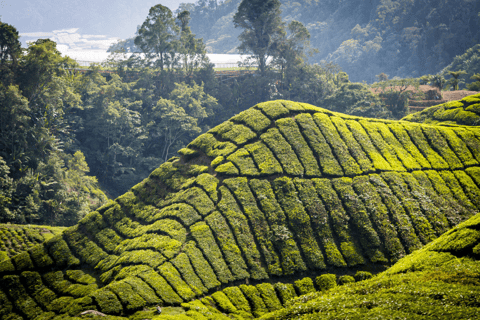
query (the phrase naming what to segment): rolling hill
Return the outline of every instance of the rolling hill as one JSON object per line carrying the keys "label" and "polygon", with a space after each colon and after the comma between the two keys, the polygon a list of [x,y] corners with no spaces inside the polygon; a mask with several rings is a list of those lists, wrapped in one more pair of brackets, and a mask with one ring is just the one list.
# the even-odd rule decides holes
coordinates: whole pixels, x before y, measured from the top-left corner
{"label": "rolling hill", "polygon": [[362,118],[344,115],[306,104],[287,101],[274,101],[259,104],[239,114],[195,139],[174,158],[163,164],[128,192],[88,215],[76,225],[47,241],[0,263],[0,319],[63,319],[76,316],[86,310],[95,310],[112,316],[136,318],[135,313],[155,305],[183,307],[196,319],[218,319],[229,310],[237,319],[261,316],[300,300],[287,301],[297,295],[321,289],[328,273],[348,283],[355,274],[360,281],[367,272],[377,274],[413,253],[477,213],[480,206],[480,128],[473,126],[445,126]]}

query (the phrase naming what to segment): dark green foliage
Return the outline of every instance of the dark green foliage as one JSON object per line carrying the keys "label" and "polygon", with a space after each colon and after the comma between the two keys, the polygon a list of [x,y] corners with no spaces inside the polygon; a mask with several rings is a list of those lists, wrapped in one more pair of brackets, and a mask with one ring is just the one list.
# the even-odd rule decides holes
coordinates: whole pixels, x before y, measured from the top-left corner
{"label": "dark green foliage", "polygon": [[290,274],[298,270],[305,270],[306,268],[299,249],[295,241],[287,223],[286,216],[280,205],[277,201],[269,181],[254,179],[250,181],[250,186],[256,198],[260,204],[260,206],[271,228],[272,235],[271,236],[274,244],[281,256],[282,268],[284,274]]}
{"label": "dark green foliage", "polygon": [[378,262],[387,261],[381,249],[381,244],[379,236],[373,227],[365,207],[352,188],[352,180],[349,178],[341,178],[332,180],[335,189],[342,197],[342,201],[345,207],[353,219],[353,225],[360,234],[360,242],[369,258],[373,262]]}
{"label": "dark green foliage", "polygon": [[294,281],[295,287],[299,295],[303,295],[314,292],[316,291],[314,287],[312,279],[308,277],[307,277],[300,280]]}
{"label": "dark green foliage", "polygon": [[383,203],[381,197],[374,186],[370,182],[369,176],[363,176],[361,177],[354,177],[352,185],[356,193],[361,200],[369,215],[373,225],[376,229],[386,251],[388,257],[394,261],[405,255],[405,251],[401,242],[398,236],[397,230],[394,227],[389,218],[389,213],[387,208]]}
{"label": "dark green foliage", "polygon": [[324,274],[319,276],[318,276],[315,281],[316,284],[319,290],[320,291],[324,291],[328,290],[337,286],[336,274]]}
{"label": "dark green foliage", "polygon": [[137,277],[129,277],[125,279],[125,282],[131,285],[132,289],[145,300],[147,304],[153,304],[158,303],[161,301],[156,295],[152,288],[148,285],[141,279]]}
{"label": "dark green foliage", "polygon": [[146,305],[146,302],[132,286],[125,281],[119,281],[121,282],[116,282],[109,285],[108,288],[118,296],[121,301],[125,306],[126,309],[131,311],[136,310]]}
{"label": "dark green foliage", "polygon": [[353,283],[355,282],[355,278],[351,276],[347,275],[343,275],[338,278],[338,284],[341,285],[347,284],[349,283]]}
{"label": "dark green foliage", "polygon": [[245,278],[249,277],[246,265],[241,255],[241,251],[237,245],[232,233],[225,219],[219,212],[215,211],[205,219],[208,224],[212,230],[218,242],[228,264],[236,280]]}
{"label": "dark green foliage", "polygon": [[397,228],[400,239],[408,253],[410,253],[419,248],[421,244],[415,232],[415,230],[400,201],[386,183],[381,176],[375,174],[370,176],[370,181],[382,199],[382,200],[389,211],[392,221],[398,226]]}
{"label": "dark green foliage", "polygon": [[115,294],[111,291],[103,287],[102,289],[95,291],[92,295],[98,305],[103,313],[110,314],[120,314],[123,309],[122,305]]}
{"label": "dark green foliage", "polygon": [[297,295],[295,291],[293,284],[275,283],[274,285],[277,295],[281,300],[283,306],[285,306],[289,300],[290,300],[296,297]]}
{"label": "dark green foliage", "polygon": [[424,244],[436,238],[430,222],[425,218],[417,201],[415,201],[401,175],[397,173],[386,173],[381,176],[388,184],[390,188],[402,203],[405,210],[412,222],[418,237]]}
{"label": "dark green foliage", "polygon": [[332,221],[333,228],[332,228],[339,238],[340,248],[339,248],[348,265],[353,266],[359,264],[363,264],[364,260],[361,254],[361,250],[351,237],[348,231],[348,219],[347,215],[337,194],[333,188],[331,182],[326,179],[313,179],[318,195],[323,201]]}
{"label": "dark green foliage", "polygon": [[16,270],[21,271],[26,270],[30,270],[34,268],[32,261],[28,252],[23,252],[14,256],[11,260],[15,263]]}
{"label": "dark green foliage", "polygon": [[274,190],[280,204],[284,208],[291,229],[300,245],[302,252],[305,257],[307,266],[313,269],[324,269],[325,267],[324,257],[319,247],[312,229],[310,219],[301,202],[296,195],[297,191],[292,180],[286,177],[276,179],[273,183]]}
{"label": "dark green foliage", "polygon": [[256,287],[251,285],[240,285],[239,287],[252,306],[252,313],[255,317],[259,317],[268,312],[269,311],[266,306],[260,294],[260,293]]}
{"label": "dark green foliage", "polygon": [[277,310],[282,308],[282,305],[276,294],[275,289],[273,285],[269,283],[264,283],[256,285],[256,287],[262,298],[265,303],[266,307],[271,311]]}
{"label": "dark green foliage", "polygon": [[329,221],[329,218],[326,210],[322,202],[319,198],[315,189],[312,181],[304,179],[295,179],[294,182],[297,189],[300,200],[302,201],[311,220],[313,230],[315,230],[318,235],[317,239],[322,246],[325,253],[327,264],[339,267],[346,266],[344,259],[336,244]]}
{"label": "dark green foliage", "polygon": [[373,275],[369,272],[365,271],[357,271],[354,276],[356,282],[357,281],[362,281],[370,279]]}
{"label": "dark green foliage", "polygon": [[29,318],[34,318],[38,315],[42,313],[41,309],[37,304],[28,294],[24,287],[20,281],[20,277],[11,275],[6,275],[8,276],[4,276],[0,283],[1,287],[7,289],[8,294],[13,301],[14,306]]}
{"label": "dark green foliage", "polygon": [[234,179],[230,179],[224,180],[225,185],[229,188],[241,205],[243,210],[248,218],[249,222],[255,233],[255,237],[259,244],[267,264],[269,273],[280,275],[282,272],[279,259],[274,249],[273,244],[269,236],[270,229],[264,214],[257,206],[255,198],[251,191],[246,178],[238,178]]}

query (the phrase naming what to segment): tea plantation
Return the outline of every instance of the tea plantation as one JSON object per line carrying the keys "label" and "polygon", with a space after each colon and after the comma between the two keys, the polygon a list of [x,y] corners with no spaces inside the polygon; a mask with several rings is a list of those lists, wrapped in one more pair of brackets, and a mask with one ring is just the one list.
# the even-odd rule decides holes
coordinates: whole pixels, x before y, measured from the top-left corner
{"label": "tea plantation", "polygon": [[459,101],[452,101],[432,107],[426,109],[420,112],[409,115],[402,119],[403,120],[424,123],[437,124],[441,123],[446,124],[452,124],[476,126],[480,126],[480,95],[475,95],[469,96]]}
{"label": "tea plantation", "polygon": [[[313,318],[340,319],[388,318],[437,319],[444,313],[450,318],[476,318],[479,314],[479,264],[480,216],[476,215],[480,206],[480,127],[435,125],[361,118],[336,113],[306,104],[287,101],[273,101],[259,104],[241,113],[197,138],[130,191],[82,219],[79,224],[50,239],[0,263],[0,319],[61,319],[91,317],[106,319],[187,319]],[[162,315],[155,315],[153,307],[158,304],[164,308]],[[480,99],[479,94],[465,99]]]}
{"label": "tea plantation", "polygon": [[0,224],[0,261],[4,260],[22,252],[53,237],[53,236],[61,233],[66,227],[60,227],[42,226],[34,225],[24,225]]}

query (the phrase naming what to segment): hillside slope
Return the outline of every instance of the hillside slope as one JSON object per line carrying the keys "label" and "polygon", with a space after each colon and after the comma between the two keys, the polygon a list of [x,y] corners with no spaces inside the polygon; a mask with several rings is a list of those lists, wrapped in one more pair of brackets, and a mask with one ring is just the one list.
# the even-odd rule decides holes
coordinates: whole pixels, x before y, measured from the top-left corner
{"label": "hillside slope", "polygon": [[476,319],[480,317],[480,214],[451,230],[421,249],[399,261],[387,271],[369,280],[297,298],[290,301],[286,308],[264,316],[262,319],[311,319],[319,315],[323,319],[364,319],[368,318],[379,319]]}
{"label": "hillside slope", "polygon": [[58,314],[62,320],[89,308],[113,315],[128,315],[151,304],[177,305],[233,285],[274,281],[292,282],[307,275],[313,277],[326,273],[346,274],[359,270],[381,271],[475,214],[480,207],[480,128],[432,126],[408,122],[365,119],[340,114],[305,104],[286,101],[273,101],[256,105],[200,136],[179,152],[180,156],[163,164],[145,180],[120,197],[82,219],[80,223],[44,243],[0,263],[0,319],[52,319]]}
{"label": "hillside slope", "polygon": [[468,96],[458,101],[451,101],[431,107],[419,112],[411,114],[403,118],[402,120],[429,124],[442,124],[463,125],[476,126],[480,125],[480,94],[476,94],[474,95]]}
{"label": "hillside slope", "polygon": [[[392,78],[396,76],[405,78],[437,73],[451,63],[457,55],[461,55],[480,42],[480,20],[478,16],[480,5],[479,1],[463,0],[452,1],[444,0],[373,0],[369,1],[357,0],[344,0],[340,1],[326,0],[281,0],[282,18],[287,23],[293,20],[301,21],[311,33],[311,46],[320,50],[310,61],[319,63],[324,60],[336,63],[347,73],[354,82],[366,81],[371,84],[376,81],[375,75],[386,73]],[[242,30],[234,28],[233,17],[241,0],[233,0],[213,1],[199,1],[195,4],[184,5],[191,13],[192,19],[190,23],[193,32],[207,44],[207,50],[212,53],[235,53],[239,43],[238,36]]]}

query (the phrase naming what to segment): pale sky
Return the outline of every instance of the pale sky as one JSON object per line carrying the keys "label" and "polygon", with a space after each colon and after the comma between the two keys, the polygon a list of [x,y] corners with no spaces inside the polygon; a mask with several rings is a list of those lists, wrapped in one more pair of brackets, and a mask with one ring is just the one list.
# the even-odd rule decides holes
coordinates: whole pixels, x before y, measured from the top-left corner
{"label": "pale sky", "polygon": [[103,35],[109,38],[115,37],[124,39],[133,36],[137,26],[142,24],[146,17],[150,8],[158,3],[168,7],[173,11],[177,9],[180,3],[192,3],[196,0],[0,0],[0,21],[13,25],[21,34],[42,32],[51,34],[55,30],[66,30],[77,29],[77,33],[83,35]]}

